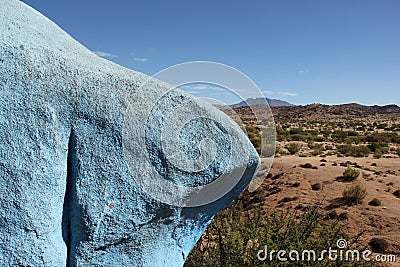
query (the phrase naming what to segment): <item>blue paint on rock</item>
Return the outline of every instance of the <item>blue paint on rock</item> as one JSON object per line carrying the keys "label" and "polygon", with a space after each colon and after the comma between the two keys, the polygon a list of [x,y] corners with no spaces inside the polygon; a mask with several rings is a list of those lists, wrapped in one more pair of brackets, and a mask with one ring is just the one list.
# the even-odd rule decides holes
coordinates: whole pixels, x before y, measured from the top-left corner
{"label": "blue paint on rock", "polygon": [[[134,175],[146,175],[146,173],[131,173],[125,159],[122,142],[122,131],[125,111],[138,88],[147,80],[148,76],[122,67],[96,56],[73,39],[52,22],[22,2],[15,0],[0,0],[0,154],[0,266],[182,266],[185,259],[217,211],[229,205],[237,198],[254,176],[259,164],[259,158],[246,137],[238,134],[250,155],[249,162],[234,162],[232,169],[247,164],[246,170],[239,182],[230,192],[215,202],[198,207],[184,208],[168,205],[153,199],[142,190],[134,179]],[[154,166],[164,172],[165,179],[192,186],[201,184],[217,178],[223,172],[229,171],[225,158],[221,155],[203,176],[179,171],[162,164],[168,162],[162,159],[162,154],[152,153],[155,157]],[[205,125],[211,126],[210,137],[214,137],[217,127],[215,122],[204,120],[187,125],[188,135],[182,134],[180,145],[188,151],[188,156],[196,157],[197,151],[190,151],[190,138],[200,138],[194,133],[198,130],[205,136]],[[157,132],[150,132],[147,137],[149,151],[159,151]],[[214,139],[221,150],[230,146],[222,135]],[[171,101],[166,101],[159,111],[164,112],[171,107]],[[159,122],[155,116],[154,122],[142,127],[155,128]],[[155,83],[152,90],[159,90],[163,83]],[[184,98],[191,97],[179,91],[174,92]]]}

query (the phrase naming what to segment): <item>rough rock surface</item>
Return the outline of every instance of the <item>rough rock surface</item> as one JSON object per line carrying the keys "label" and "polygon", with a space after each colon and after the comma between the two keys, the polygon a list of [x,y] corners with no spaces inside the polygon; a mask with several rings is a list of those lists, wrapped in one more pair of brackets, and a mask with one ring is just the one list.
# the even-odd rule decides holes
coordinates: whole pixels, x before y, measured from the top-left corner
{"label": "rough rock surface", "polygon": [[[218,130],[221,124],[234,124],[221,114],[220,121],[204,120],[190,122],[179,135],[180,140],[177,149],[183,149],[188,156],[195,158],[198,153],[191,145],[194,137],[196,142],[205,137],[213,139],[217,146],[217,154],[229,146],[227,135],[239,141],[250,155],[247,161],[237,158],[230,164],[226,163],[225,154],[216,158],[211,167],[202,172],[182,172],[170,165],[160,150],[158,127],[163,127],[163,115],[175,104],[186,99],[198,103],[191,96],[177,90],[166,95],[146,123],[135,127],[147,129],[145,150],[150,156],[153,166],[164,178],[176,183],[192,186],[208,183],[223,174],[244,166],[246,170],[239,181],[230,192],[212,203],[196,207],[182,207],[166,204],[151,197],[137,184],[136,176],[148,181],[153,178],[145,170],[130,168],[124,153],[122,133],[124,126],[124,114],[133,98],[137,103],[154,101],[138,94],[139,87],[149,78],[145,75],[122,67],[96,56],[73,39],[52,22],[36,11],[17,0],[0,0],[0,224],[0,266],[180,266],[217,211],[231,203],[251,180],[258,167],[259,161],[257,154],[239,128],[233,125],[228,132]],[[150,91],[158,92],[163,90],[163,83],[153,82]],[[210,112],[220,114],[210,106]],[[133,109],[142,110],[140,105]],[[143,159],[137,157],[138,164]]]}

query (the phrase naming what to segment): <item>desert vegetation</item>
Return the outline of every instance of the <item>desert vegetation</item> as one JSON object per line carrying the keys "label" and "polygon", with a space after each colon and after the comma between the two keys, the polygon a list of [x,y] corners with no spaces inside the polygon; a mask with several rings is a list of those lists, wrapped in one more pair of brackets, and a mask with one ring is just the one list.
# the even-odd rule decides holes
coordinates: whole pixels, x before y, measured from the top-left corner
{"label": "desert vegetation", "polygon": [[[265,212],[259,207],[260,202],[252,201],[261,192],[250,193],[246,191],[232,206],[218,213],[190,254],[184,266],[282,266],[282,262],[275,257],[270,258],[268,253],[265,260],[261,260],[257,257],[259,250],[276,251],[283,250],[288,251],[295,250],[300,252],[312,249],[318,252],[330,247],[337,249],[337,240],[345,237],[350,240],[348,248],[356,247],[357,236],[349,237],[343,230],[341,225],[337,223],[341,218],[327,214],[317,206],[309,206],[304,208],[303,213],[295,210]],[[332,262],[327,257],[321,261],[306,258],[302,260],[299,254],[299,260],[285,262],[285,266],[314,266],[317,262],[319,266],[331,266]],[[334,266],[374,266],[366,261],[357,262],[337,261]]]}
{"label": "desert vegetation", "polygon": [[[355,111],[346,106],[344,110],[310,105],[306,107],[279,107],[274,111],[276,131],[276,149],[274,163],[269,173],[261,167],[258,176],[264,176],[265,180],[261,187],[252,193],[246,191],[233,205],[218,213],[187,259],[185,266],[282,266],[282,262],[273,261],[259,261],[256,253],[266,245],[272,250],[280,250],[320,248],[328,246],[334,247],[337,239],[344,238],[349,241],[350,248],[369,249],[394,254],[400,256],[400,167],[400,120],[398,115],[381,114],[368,110]],[[247,108],[235,110],[243,120],[244,130],[261,157],[269,156],[261,153],[262,138],[265,125],[256,121]],[[334,266],[374,266],[371,262],[336,262]],[[317,266],[312,263],[306,261],[286,262],[284,266]],[[318,266],[332,266],[332,262],[321,262]],[[325,108],[329,113],[321,112]]]}

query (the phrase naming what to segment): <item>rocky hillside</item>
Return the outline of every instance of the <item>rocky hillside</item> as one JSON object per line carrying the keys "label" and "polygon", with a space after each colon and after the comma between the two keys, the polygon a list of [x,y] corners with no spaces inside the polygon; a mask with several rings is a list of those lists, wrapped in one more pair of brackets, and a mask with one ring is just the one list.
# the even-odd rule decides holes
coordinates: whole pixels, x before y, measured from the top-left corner
{"label": "rocky hillside", "polygon": [[[337,118],[366,117],[378,115],[400,115],[400,107],[396,105],[376,106],[364,106],[359,104],[351,103],[353,104],[332,105],[312,104],[304,106],[272,106],[270,107],[275,118],[284,119],[288,119],[293,118],[302,119]],[[249,106],[236,108],[235,111],[244,115],[252,113]],[[263,105],[255,105],[250,107],[253,109],[264,109]]]}

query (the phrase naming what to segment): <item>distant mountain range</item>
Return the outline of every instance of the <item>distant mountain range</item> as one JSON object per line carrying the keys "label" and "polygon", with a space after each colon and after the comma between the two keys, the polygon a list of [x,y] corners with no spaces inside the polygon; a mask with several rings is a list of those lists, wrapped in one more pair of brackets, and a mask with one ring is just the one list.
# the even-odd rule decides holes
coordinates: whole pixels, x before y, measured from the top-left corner
{"label": "distant mountain range", "polygon": [[276,99],[262,98],[248,98],[247,100],[234,104],[228,106],[216,105],[217,108],[223,110],[229,107],[241,112],[243,114],[251,113],[250,108],[262,109],[262,105],[267,102],[271,108],[274,117],[289,118],[336,117],[361,117],[380,114],[400,114],[400,107],[394,104],[390,105],[380,106],[376,105],[372,106],[366,106],[355,103],[333,105],[315,104],[301,105],[301,106],[292,104],[286,101]]}
{"label": "distant mountain range", "polygon": [[315,117],[326,118],[355,117],[363,117],[376,115],[381,114],[391,114],[393,115],[400,114],[400,107],[394,104],[390,105],[380,106],[376,105],[372,106],[366,106],[355,103],[351,103],[347,104],[333,105],[313,104],[302,106],[282,107],[273,107],[272,110],[274,117],[287,118],[310,118]]}
{"label": "distant mountain range", "polygon": [[[312,104],[301,106],[271,106],[271,110],[274,118],[286,119],[297,118],[307,119],[338,118],[356,118],[380,115],[387,115],[400,116],[400,107],[394,104],[390,105],[380,106],[375,105],[373,106],[366,106],[355,103],[349,103],[351,104],[330,105],[316,104]],[[234,108],[235,111],[243,115],[252,115],[254,110],[258,110],[259,115],[260,113],[266,110],[260,105],[254,105],[253,107],[245,106]]]}
{"label": "distant mountain range", "polygon": [[228,105],[232,108],[238,108],[243,107],[256,105],[265,104],[265,100],[267,102],[269,106],[294,106],[294,105],[286,101],[276,99],[262,98],[249,98],[246,100],[236,104]]}
{"label": "distant mountain range", "polygon": [[309,119],[316,118],[314,119],[323,118],[344,118],[355,117],[353,118],[387,114],[396,116],[400,115],[400,107],[394,104],[381,106],[376,105],[372,106],[366,106],[355,103],[332,105],[317,104],[299,105],[294,105],[288,102],[276,99],[262,98],[250,98],[245,101],[227,106],[219,105],[216,107],[222,110],[226,110],[233,107],[237,113],[238,112],[243,115],[252,115],[254,110],[258,110],[260,112],[265,112],[265,109],[261,106],[267,101],[275,118],[289,119],[290,118],[304,118]]}

